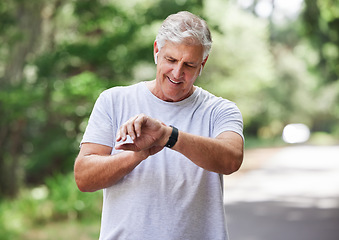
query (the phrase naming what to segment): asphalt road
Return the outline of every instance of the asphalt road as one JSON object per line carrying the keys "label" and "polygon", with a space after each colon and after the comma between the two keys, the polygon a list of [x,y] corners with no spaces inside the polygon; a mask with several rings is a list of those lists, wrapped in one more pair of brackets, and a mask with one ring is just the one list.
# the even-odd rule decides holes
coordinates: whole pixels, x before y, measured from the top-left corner
{"label": "asphalt road", "polygon": [[232,175],[224,177],[225,187],[225,208],[227,216],[230,240],[339,240],[339,146],[292,146],[287,148],[254,150],[246,153],[242,170]]}

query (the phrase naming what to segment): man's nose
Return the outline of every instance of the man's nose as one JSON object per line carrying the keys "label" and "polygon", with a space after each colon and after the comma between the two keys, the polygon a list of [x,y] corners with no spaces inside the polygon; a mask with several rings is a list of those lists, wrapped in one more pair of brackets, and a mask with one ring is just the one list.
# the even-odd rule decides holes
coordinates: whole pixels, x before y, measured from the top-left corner
{"label": "man's nose", "polygon": [[173,69],[173,77],[175,77],[177,79],[181,78],[183,75],[184,74],[183,69],[183,65],[181,64],[177,64]]}

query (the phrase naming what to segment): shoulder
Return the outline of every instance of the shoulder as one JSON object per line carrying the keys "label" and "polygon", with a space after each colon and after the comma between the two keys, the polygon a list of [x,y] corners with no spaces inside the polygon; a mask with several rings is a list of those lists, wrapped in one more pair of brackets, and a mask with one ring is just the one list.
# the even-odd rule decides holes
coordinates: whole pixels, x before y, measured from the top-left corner
{"label": "shoulder", "polygon": [[218,97],[211,93],[205,90],[200,91],[206,100],[204,100],[205,108],[209,110],[211,114],[211,120],[213,123],[213,136],[215,137],[224,132],[235,132],[239,134],[243,139],[243,120],[242,115],[239,109],[235,103],[227,99],[220,97]]}
{"label": "shoulder", "polygon": [[236,104],[233,102],[225,98],[216,96],[208,91],[202,88],[198,87],[199,92],[199,96],[205,104],[209,105],[210,106],[225,108],[237,108]]}
{"label": "shoulder", "polygon": [[218,97],[211,93],[205,90],[200,88],[200,94],[202,99],[203,97],[202,103],[204,111],[209,113],[213,122],[221,122],[219,123],[226,121],[234,120],[240,123],[241,122],[243,121],[241,112],[237,105],[233,102],[227,99],[220,97]]}

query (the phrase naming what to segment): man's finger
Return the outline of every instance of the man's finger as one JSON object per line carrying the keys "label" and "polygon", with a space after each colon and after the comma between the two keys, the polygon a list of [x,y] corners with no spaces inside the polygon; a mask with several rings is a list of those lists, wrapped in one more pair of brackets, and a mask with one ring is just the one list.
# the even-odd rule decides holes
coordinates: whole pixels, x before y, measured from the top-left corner
{"label": "man's finger", "polygon": [[146,116],[143,114],[141,114],[135,119],[134,124],[134,129],[137,137],[140,137],[141,135],[142,130],[142,126],[145,120],[146,120]]}
{"label": "man's finger", "polygon": [[119,142],[121,139],[120,130],[119,130],[116,137],[116,141]]}
{"label": "man's finger", "polygon": [[127,135],[129,135],[133,141],[134,139],[135,141],[136,136],[134,122],[130,122],[126,125]]}
{"label": "man's finger", "polygon": [[126,125],[122,125],[120,129],[119,128],[119,132],[120,140],[125,141],[127,140],[127,132]]}

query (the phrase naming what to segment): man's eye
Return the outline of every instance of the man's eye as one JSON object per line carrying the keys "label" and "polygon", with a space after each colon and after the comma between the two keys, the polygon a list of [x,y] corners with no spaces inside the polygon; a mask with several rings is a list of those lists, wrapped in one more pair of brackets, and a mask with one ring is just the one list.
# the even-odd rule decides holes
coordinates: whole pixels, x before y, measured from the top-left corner
{"label": "man's eye", "polygon": [[171,62],[175,62],[175,59],[167,59],[167,61]]}
{"label": "man's eye", "polygon": [[196,66],[194,65],[186,64],[187,67],[192,68],[196,68]]}

